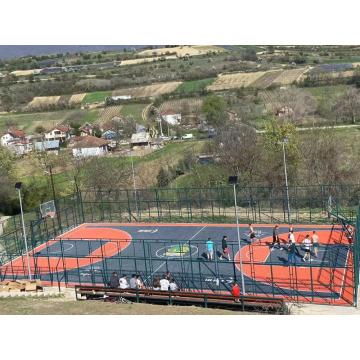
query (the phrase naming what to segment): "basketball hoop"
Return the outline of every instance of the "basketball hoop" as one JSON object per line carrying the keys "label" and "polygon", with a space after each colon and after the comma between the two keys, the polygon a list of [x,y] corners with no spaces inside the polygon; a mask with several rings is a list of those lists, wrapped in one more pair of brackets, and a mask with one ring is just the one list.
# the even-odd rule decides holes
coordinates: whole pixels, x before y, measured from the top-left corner
{"label": "basketball hoop", "polygon": [[55,204],[53,200],[51,200],[40,205],[40,210],[42,218],[54,218],[56,215],[56,211]]}

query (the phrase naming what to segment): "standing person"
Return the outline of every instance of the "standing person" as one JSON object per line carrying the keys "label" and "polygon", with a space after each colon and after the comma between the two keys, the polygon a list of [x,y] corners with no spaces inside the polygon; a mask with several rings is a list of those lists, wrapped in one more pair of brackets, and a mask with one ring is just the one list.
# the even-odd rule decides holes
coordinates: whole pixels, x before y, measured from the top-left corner
{"label": "standing person", "polygon": [[207,259],[209,260],[213,260],[214,258],[214,243],[211,239],[210,237],[209,237],[206,243],[207,249]]}
{"label": "standing person", "polygon": [[295,244],[296,243],[295,238],[293,231],[294,230],[290,230],[288,236],[289,246],[293,243]]}
{"label": "standing person", "polygon": [[277,225],[275,225],[273,229],[273,240],[272,245],[274,248],[275,244],[276,243],[277,243],[280,250],[282,250],[282,248],[280,244],[279,231],[279,226]]}
{"label": "standing person", "polygon": [[288,253],[288,264],[296,264],[296,256],[297,250],[295,241],[291,241],[289,242]]}
{"label": "standing person", "polygon": [[304,258],[303,256],[302,261],[311,261],[310,254],[310,250],[311,244],[310,235],[309,237],[308,233],[303,241],[303,242],[305,253]]}
{"label": "standing person", "polygon": [[256,237],[256,235],[253,227],[252,224],[249,224],[249,236],[250,242],[252,242],[256,240],[257,240]]}
{"label": "standing person", "polygon": [[314,229],[312,236],[312,244],[314,252],[314,255],[317,259],[318,255],[319,241],[319,240],[318,236],[315,230]]}
{"label": "standing person", "polygon": [[119,280],[120,289],[125,289],[129,288],[129,284],[126,276],[125,273]]}
{"label": "standing person", "polygon": [[170,282],[169,281],[166,277],[164,274],[163,279],[160,280],[160,290],[163,291],[169,291]]}
{"label": "standing person", "polygon": [[119,286],[119,278],[117,272],[112,272],[112,274],[110,278],[110,282],[109,284],[111,288],[118,288]]}
{"label": "standing person", "polygon": [[220,259],[228,259],[226,260],[231,261],[229,248],[228,247],[227,240],[227,236],[224,235],[222,239],[222,253],[220,257]]}
{"label": "standing person", "polygon": [[352,243],[353,238],[354,234],[354,230],[352,226],[349,224],[347,224],[345,228],[347,238],[350,244]]}

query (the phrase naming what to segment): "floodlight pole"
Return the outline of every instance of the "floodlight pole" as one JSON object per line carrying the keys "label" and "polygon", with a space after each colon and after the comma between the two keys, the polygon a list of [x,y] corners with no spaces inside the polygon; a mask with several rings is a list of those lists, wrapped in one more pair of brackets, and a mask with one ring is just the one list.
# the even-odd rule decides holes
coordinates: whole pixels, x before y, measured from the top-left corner
{"label": "floodlight pole", "polygon": [[[243,265],[241,249],[241,242],[240,235],[239,222],[237,208],[237,202],[236,187],[236,183],[233,183],[234,199],[235,211],[237,230],[237,236],[239,252],[240,269],[241,275],[241,279],[242,287],[241,287],[243,295],[246,294],[244,277],[243,270]],[[234,257],[234,262],[235,260],[235,255]]]}
{"label": "floodlight pole", "polygon": [[19,186],[18,188],[16,188],[18,191],[19,201],[21,213],[21,218],[23,231],[23,235],[25,246],[26,255],[27,259],[28,275],[30,282],[32,279],[30,263],[30,259],[28,249],[26,233],[23,210],[22,203],[21,190]]}
{"label": "floodlight pole", "polygon": [[289,193],[288,180],[287,169],[286,160],[285,143],[289,142],[288,141],[287,139],[283,139],[282,143],[283,157],[284,167],[285,179],[286,191],[287,201],[288,219],[288,223],[291,224],[291,213],[290,206]]}

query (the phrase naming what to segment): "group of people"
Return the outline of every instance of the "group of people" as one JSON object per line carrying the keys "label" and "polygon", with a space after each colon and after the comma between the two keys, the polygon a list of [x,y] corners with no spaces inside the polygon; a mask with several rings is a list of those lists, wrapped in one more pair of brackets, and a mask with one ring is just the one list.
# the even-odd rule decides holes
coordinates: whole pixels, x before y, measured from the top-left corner
{"label": "group of people", "polygon": [[[141,279],[140,275],[136,274],[133,274],[129,281],[126,274],[119,278],[118,274],[114,271],[110,278],[109,285],[111,288],[130,289],[142,289],[146,288],[143,281]],[[170,291],[175,291],[179,290],[179,288],[169,271],[167,271],[161,279],[157,275],[153,280],[153,287],[152,285],[153,290]]]}
{"label": "group of people", "polygon": [[[222,239],[222,251],[219,257],[220,260],[226,260],[231,261],[231,257],[230,252],[227,241],[228,240],[227,236],[224,235]],[[215,245],[211,238],[209,237],[206,243],[207,252],[206,253],[207,260],[214,260]]]}
{"label": "group of people", "polygon": [[279,226],[275,225],[273,229],[273,236],[272,247],[275,247],[277,245],[280,250],[286,249],[288,252],[288,263],[296,263],[297,256],[301,257],[303,262],[311,262],[311,248],[313,248],[313,256],[317,258],[319,249],[319,238],[317,233],[314,229],[311,236],[307,234],[302,242],[304,252],[304,256],[301,255],[297,247],[296,238],[295,240],[294,230],[292,226],[290,226],[287,238],[287,242],[282,247],[279,235]]}

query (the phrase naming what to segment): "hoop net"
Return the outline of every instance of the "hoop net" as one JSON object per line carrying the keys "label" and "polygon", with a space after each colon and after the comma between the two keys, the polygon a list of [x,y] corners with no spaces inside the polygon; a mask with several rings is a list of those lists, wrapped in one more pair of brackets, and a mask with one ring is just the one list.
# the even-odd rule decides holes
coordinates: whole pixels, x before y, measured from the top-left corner
{"label": "hoop net", "polygon": [[40,207],[41,216],[44,218],[48,217],[53,218],[54,218],[56,214],[56,210],[54,201],[52,200],[41,204]]}

